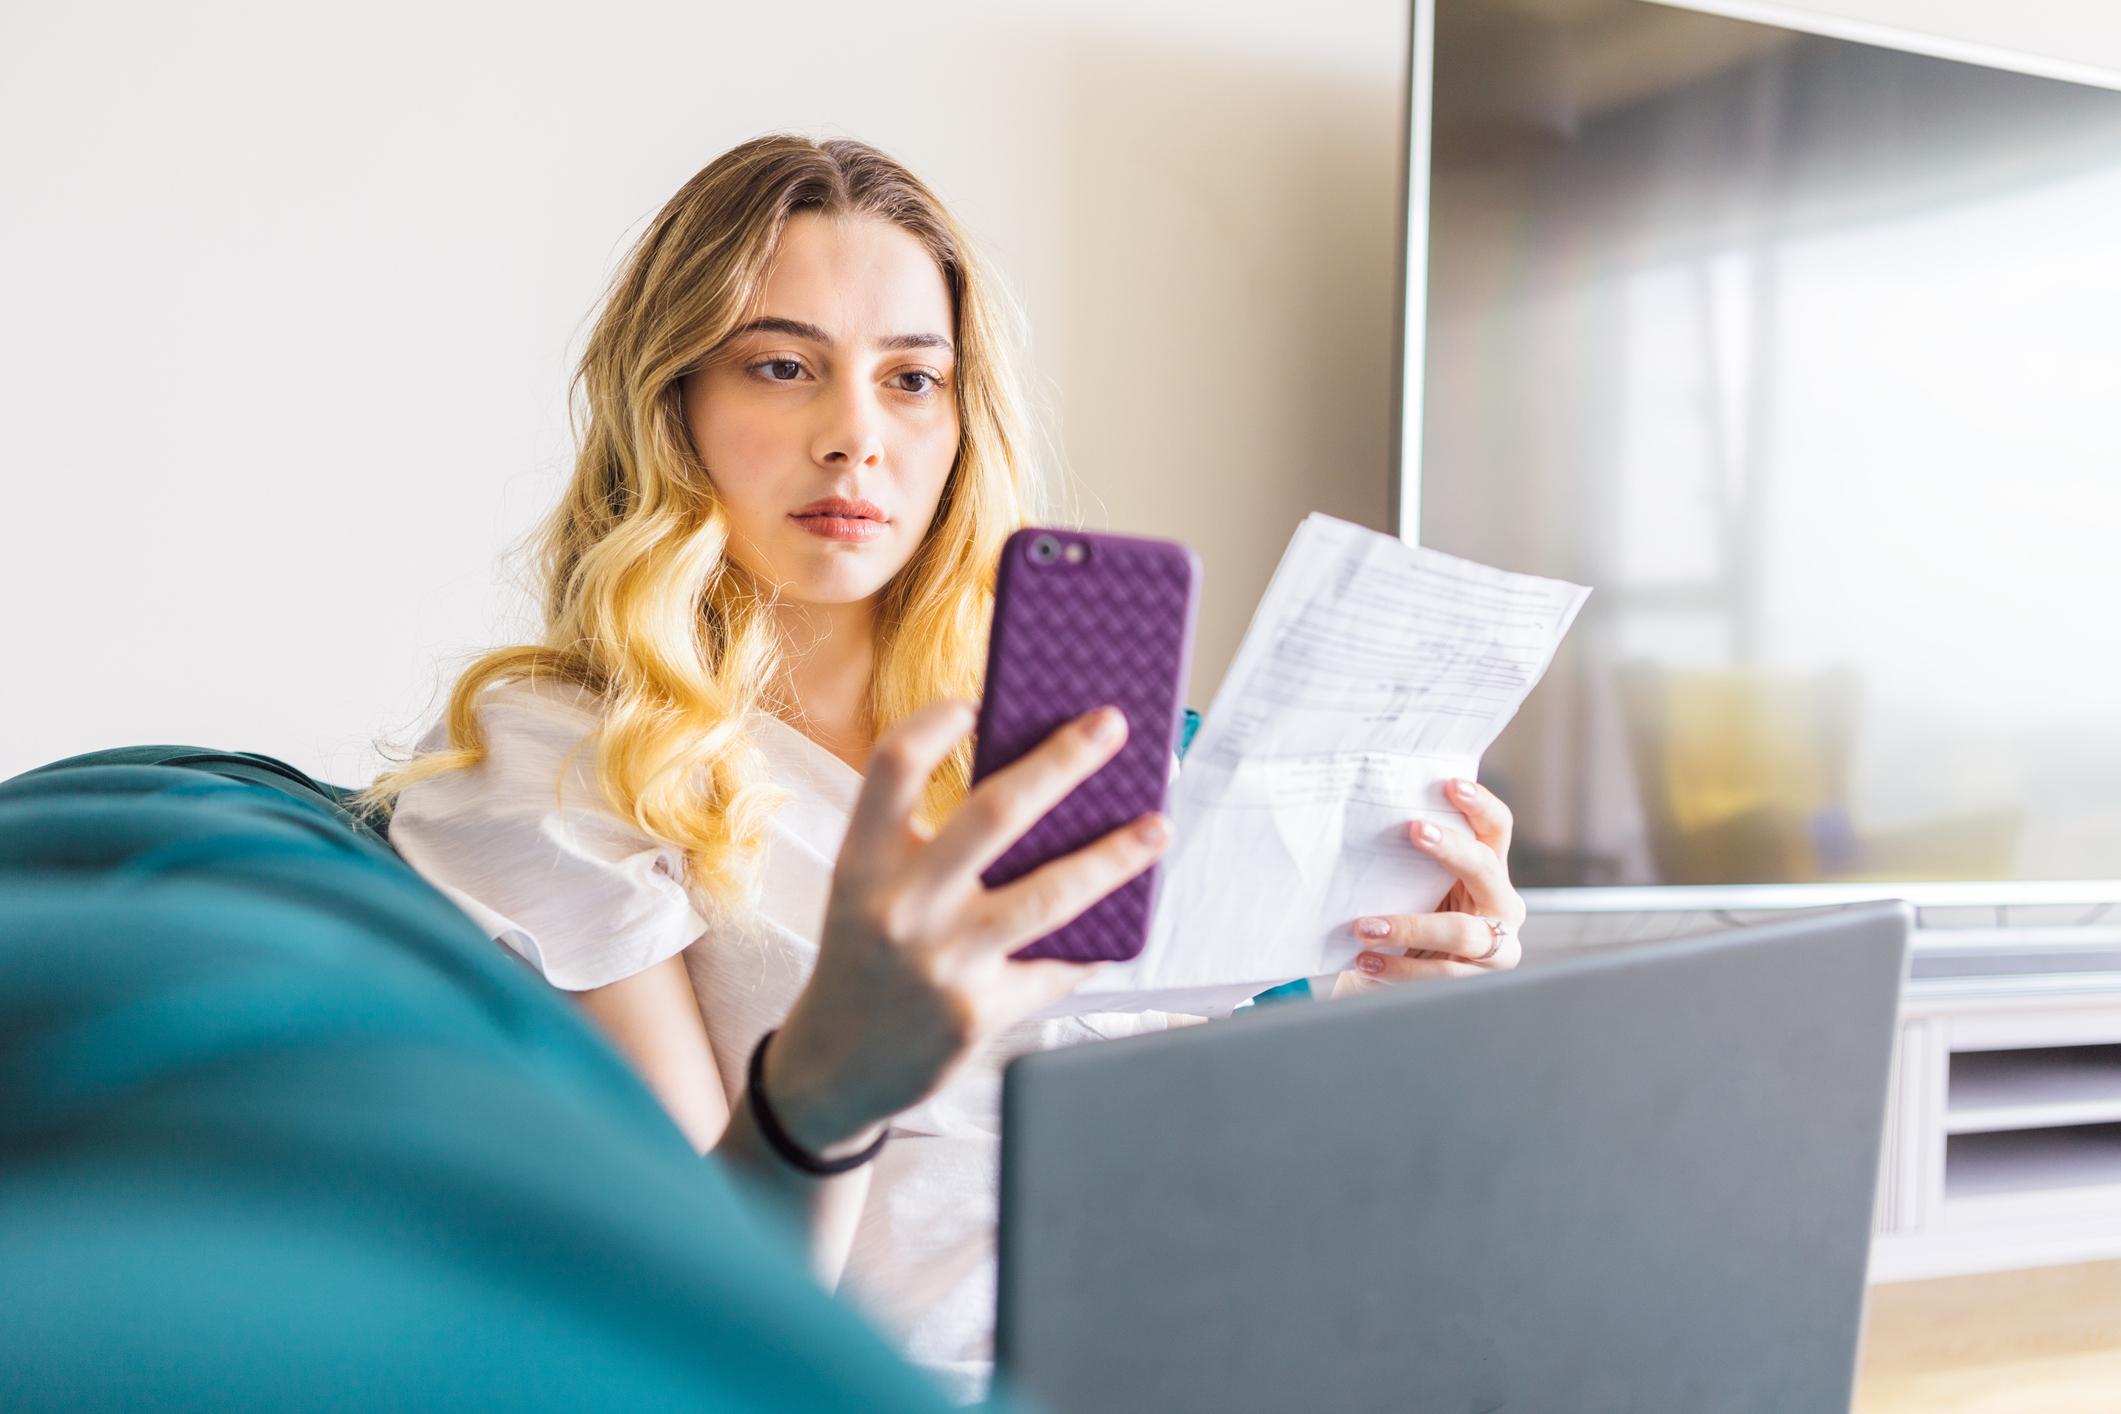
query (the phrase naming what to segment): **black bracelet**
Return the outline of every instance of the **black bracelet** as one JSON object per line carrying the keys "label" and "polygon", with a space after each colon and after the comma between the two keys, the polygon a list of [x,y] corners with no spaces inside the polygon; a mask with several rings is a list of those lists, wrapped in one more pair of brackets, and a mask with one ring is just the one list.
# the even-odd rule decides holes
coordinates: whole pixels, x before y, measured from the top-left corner
{"label": "black bracelet", "polygon": [[882,1149],[889,1129],[879,1133],[875,1141],[858,1153],[837,1159],[827,1159],[808,1152],[789,1135],[779,1121],[766,1097],[763,1085],[764,1059],[768,1044],[777,1032],[769,1030],[762,1035],[750,1056],[747,1073],[747,1091],[755,1124],[771,1148],[788,1164],[811,1175],[827,1177],[845,1173],[872,1161]]}

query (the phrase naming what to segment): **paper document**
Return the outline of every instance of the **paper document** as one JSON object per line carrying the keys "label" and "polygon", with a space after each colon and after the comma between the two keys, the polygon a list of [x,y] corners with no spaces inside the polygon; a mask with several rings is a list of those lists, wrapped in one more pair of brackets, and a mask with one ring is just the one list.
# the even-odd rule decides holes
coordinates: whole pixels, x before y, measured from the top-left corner
{"label": "paper document", "polygon": [[1537,683],[1590,591],[1578,585],[1485,567],[1316,513],[1302,523],[1277,568],[1172,790],[1174,830],[1148,947],[1137,960],[1104,967],[1062,1010],[1160,1009],[1218,1014],[1273,984],[1343,969],[1362,948],[1348,926],[1360,915],[1424,913],[1438,906],[1454,879],[1408,839],[1408,824],[1419,817],[1464,833],[1467,822],[1441,791],[1450,778],[1476,778],[1478,761]]}

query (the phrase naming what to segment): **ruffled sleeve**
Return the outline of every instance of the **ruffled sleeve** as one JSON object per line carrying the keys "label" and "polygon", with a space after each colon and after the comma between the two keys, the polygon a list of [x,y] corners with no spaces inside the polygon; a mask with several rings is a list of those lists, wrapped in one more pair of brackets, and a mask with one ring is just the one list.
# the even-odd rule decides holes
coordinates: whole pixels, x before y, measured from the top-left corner
{"label": "ruffled sleeve", "polygon": [[[487,737],[488,755],[481,765],[418,782],[401,793],[390,827],[390,840],[401,856],[499,942],[521,956],[557,988],[579,991],[623,980],[685,949],[707,926],[686,893],[682,852],[637,830],[608,806],[597,784],[590,735],[597,723],[593,700],[571,688],[508,682],[484,691],[476,708]],[[424,752],[446,744],[446,725],[438,722],[419,746]]]}

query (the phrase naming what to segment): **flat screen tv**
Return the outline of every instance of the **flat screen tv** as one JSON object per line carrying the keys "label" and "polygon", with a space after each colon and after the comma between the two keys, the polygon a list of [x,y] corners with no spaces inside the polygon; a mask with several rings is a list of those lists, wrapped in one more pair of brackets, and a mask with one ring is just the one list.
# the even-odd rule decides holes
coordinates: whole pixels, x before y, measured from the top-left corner
{"label": "flat screen tv", "polygon": [[1518,814],[1513,873],[1546,907],[1752,907],[1891,895],[1929,904],[2121,901],[2121,96],[2107,79],[1893,34],[1761,22],[1765,5],[1708,5],[1750,18],[1633,0],[1419,0],[1414,23],[1397,511],[1402,535],[1442,550],[1595,587],[1552,671],[1483,765]]}

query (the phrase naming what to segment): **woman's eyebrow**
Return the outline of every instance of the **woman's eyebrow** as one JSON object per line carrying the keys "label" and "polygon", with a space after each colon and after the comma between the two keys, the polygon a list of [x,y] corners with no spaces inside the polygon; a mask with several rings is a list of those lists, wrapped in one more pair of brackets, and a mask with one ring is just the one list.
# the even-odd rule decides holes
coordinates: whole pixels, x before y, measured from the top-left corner
{"label": "woman's eyebrow", "polygon": [[[825,329],[811,323],[774,316],[753,319],[734,331],[734,335],[757,333],[773,333],[830,346],[837,342]],[[950,351],[954,348],[948,338],[932,333],[913,333],[887,336],[875,341],[877,347],[889,350],[932,348]]]}

